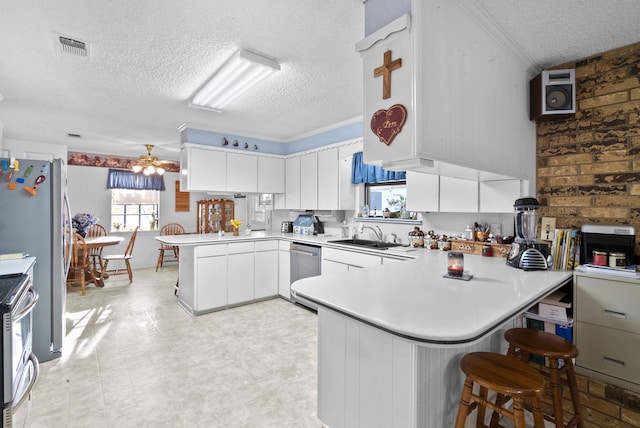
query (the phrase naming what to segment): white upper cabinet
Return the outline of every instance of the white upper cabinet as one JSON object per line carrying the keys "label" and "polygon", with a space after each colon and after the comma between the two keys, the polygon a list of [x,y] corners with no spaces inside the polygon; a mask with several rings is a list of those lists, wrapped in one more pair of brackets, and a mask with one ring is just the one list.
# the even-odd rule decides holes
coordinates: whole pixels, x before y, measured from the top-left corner
{"label": "white upper cabinet", "polygon": [[463,212],[474,213],[478,212],[478,181],[451,177],[440,176],[440,212]]}
{"label": "white upper cabinet", "polygon": [[300,209],[318,209],[318,153],[315,152],[305,154],[300,157]]}
{"label": "white upper cabinet", "polygon": [[257,193],[258,168],[258,161],[257,156],[253,155],[237,153],[227,153],[227,191],[238,192]]}
{"label": "white upper cabinet", "polygon": [[180,161],[181,174],[180,176],[181,186],[181,191],[225,191],[227,176],[226,152],[196,147],[189,146],[181,148]]}
{"label": "white upper cabinet", "polygon": [[495,181],[487,181],[479,183],[480,200],[480,212],[491,213],[509,213],[513,212],[513,205],[516,199],[522,198],[521,185],[520,180],[497,180]]}
{"label": "white upper cabinet", "polygon": [[361,152],[363,148],[362,140],[358,139],[355,143],[345,145],[338,147],[339,167],[339,209],[344,210],[356,210],[357,193],[359,188],[363,189],[364,185],[362,184],[357,185],[352,183],[352,175],[353,155],[358,152]]}
{"label": "white upper cabinet", "polygon": [[440,191],[439,186],[440,177],[438,175],[407,171],[406,185],[407,191],[407,211],[430,212],[435,212],[439,211],[439,195]]}
{"label": "white upper cabinet", "polygon": [[300,176],[301,174],[300,157],[296,156],[285,159],[285,178],[286,176],[285,185],[285,209],[300,209]]}
{"label": "white upper cabinet", "polygon": [[340,177],[339,170],[338,147],[334,147],[329,149],[320,151],[317,155],[318,175],[317,183],[318,193],[318,209],[327,210],[334,210],[339,209],[339,181]]}
{"label": "white upper cabinet", "polygon": [[259,155],[257,159],[258,171],[257,191],[260,193],[268,193],[281,194],[285,192],[285,160],[281,157]]}
{"label": "white upper cabinet", "polygon": [[[474,2],[436,0],[427,2],[411,1],[411,15],[404,15],[356,44],[364,62],[364,160],[368,163],[379,162],[385,169],[430,172],[441,175],[439,164],[452,164],[518,179],[531,180],[535,179],[535,125],[528,117],[528,82],[537,69],[490,22]],[[384,72],[375,77],[373,72],[387,64],[390,98],[383,98]],[[403,116],[398,105],[407,109],[404,125],[399,129]],[[378,119],[371,130],[371,124],[374,117]],[[389,136],[399,130],[391,142]]]}

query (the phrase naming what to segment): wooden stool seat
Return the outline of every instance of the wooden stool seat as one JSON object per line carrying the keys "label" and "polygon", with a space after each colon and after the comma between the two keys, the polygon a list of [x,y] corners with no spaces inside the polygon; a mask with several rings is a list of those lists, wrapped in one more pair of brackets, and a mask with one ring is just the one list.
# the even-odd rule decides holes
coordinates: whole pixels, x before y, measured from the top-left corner
{"label": "wooden stool seat", "polygon": [[[465,373],[466,377],[456,419],[455,428],[464,428],[468,414],[477,407],[478,411],[476,427],[487,427],[484,423],[486,408],[513,420],[516,428],[525,428],[524,401],[530,401],[536,428],[544,426],[544,419],[541,410],[541,400],[544,390],[544,379],[539,372],[527,364],[514,358],[495,353],[485,352],[473,352],[464,356],[460,363],[461,370]],[[513,411],[509,410],[493,403],[488,400],[488,390],[494,391],[499,394],[511,397],[513,401]],[[478,394],[473,393],[474,383],[480,386]],[[497,427],[497,417],[492,425]]]}
{"label": "wooden stool seat", "polygon": [[[549,376],[550,380],[553,410],[553,418],[556,428],[573,427],[584,428],[584,418],[582,413],[574,367],[573,360],[578,354],[578,350],[573,343],[557,335],[539,330],[527,328],[514,328],[506,331],[504,337],[509,343],[508,355],[528,363],[530,354],[546,357],[549,363]],[[568,423],[564,424],[562,401],[562,385],[567,385],[569,389],[573,406],[574,415]],[[566,381],[562,380],[562,375],[566,375]]]}

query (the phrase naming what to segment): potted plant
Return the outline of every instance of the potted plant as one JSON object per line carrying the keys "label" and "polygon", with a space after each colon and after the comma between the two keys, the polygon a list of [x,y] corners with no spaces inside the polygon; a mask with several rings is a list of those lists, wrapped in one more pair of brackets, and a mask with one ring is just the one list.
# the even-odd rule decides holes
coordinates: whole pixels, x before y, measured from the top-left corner
{"label": "potted plant", "polygon": [[152,212],[150,215],[151,219],[150,226],[150,230],[155,230],[157,226],[158,222],[158,220],[156,212]]}
{"label": "potted plant", "polygon": [[402,218],[406,218],[406,212],[405,208],[406,204],[406,199],[403,195],[398,195],[397,198],[390,199],[386,200],[390,207],[394,210],[389,216],[390,217]]}
{"label": "potted plant", "polygon": [[114,222],[113,224],[113,228],[115,231],[119,231],[121,226],[121,223],[119,222]]}

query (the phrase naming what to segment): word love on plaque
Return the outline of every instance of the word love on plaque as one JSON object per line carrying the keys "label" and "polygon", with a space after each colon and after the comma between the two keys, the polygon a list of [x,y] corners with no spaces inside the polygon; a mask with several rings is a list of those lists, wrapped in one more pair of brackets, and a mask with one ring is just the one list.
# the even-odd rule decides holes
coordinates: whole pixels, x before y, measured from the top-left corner
{"label": "word love on plaque", "polygon": [[407,114],[406,108],[400,104],[396,104],[387,109],[382,109],[375,112],[371,119],[371,129],[376,136],[378,136],[379,140],[387,145],[390,145],[398,133],[400,133],[406,120]]}

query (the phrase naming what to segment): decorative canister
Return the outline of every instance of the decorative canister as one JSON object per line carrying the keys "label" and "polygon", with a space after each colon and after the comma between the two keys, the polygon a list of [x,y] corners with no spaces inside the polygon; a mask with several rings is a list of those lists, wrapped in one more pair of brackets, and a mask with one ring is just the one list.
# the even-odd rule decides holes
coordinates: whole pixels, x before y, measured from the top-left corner
{"label": "decorative canister", "polygon": [[626,266],[626,258],[625,253],[619,252],[613,252],[609,254],[609,267],[625,268]]}
{"label": "decorative canister", "polygon": [[489,257],[493,256],[492,251],[492,247],[489,245],[484,245],[482,248],[482,256]]}
{"label": "decorative canister", "polygon": [[592,253],[593,259],[592,263],[597,266],[607,266],[607,258],[608,254],[606,251],[602,251],[594,250]]}

